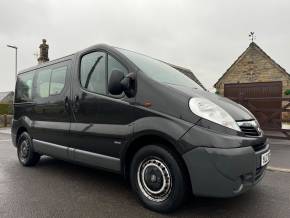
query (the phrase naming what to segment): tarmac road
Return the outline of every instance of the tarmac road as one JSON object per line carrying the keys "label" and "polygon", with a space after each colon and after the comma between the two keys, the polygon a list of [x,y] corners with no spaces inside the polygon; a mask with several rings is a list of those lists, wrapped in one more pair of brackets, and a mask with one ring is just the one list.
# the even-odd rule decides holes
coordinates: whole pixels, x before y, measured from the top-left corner
{"label": "tarmac road", "polygon": [[197,198],[192,197],[181,209],[172,214],[166,215],[162,215],[148,210],[142,207],[135,198],[129,187],[125,183],[118,175],[108,173],[93,169],[75,165],[47,157],[41,159],[40,163],[36,166],[31,168],[22,167],[18,162],[16,155],[16,149],[12,146],[9,134],[0,134],[0,218],[13,217],[29,218],[38,217],[154,217],[265,217],[290,217],[290,173],[286,173],[273,171],[267,171],[266,175],[260,184],[248,192],[240,196],[229,199]]}

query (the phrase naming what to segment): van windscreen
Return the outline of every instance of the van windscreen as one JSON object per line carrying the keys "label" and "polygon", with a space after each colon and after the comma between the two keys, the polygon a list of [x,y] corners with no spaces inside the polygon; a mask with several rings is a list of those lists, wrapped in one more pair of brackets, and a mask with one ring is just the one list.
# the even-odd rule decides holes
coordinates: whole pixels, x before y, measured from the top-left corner
{"label": "van windscreen", "polygon": [[152,79],[161,83],[173,84],[176,85],[189,87],[197,89],[202,89],[198,84],[188,77],[181,72],[177,70],[169,65],[161,61],[151,58],[151,57],[134,52],[128,50],[117,48],[117,50],[121,52],[123,54],[136,65],[140,69],[148,76]]}

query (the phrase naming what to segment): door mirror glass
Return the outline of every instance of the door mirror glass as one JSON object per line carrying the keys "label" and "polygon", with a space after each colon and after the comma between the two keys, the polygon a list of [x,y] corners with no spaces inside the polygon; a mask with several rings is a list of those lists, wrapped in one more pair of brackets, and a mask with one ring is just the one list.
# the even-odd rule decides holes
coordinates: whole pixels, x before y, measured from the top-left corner
{"label": "door mirror glass", "polygon": [[[113,71],[116,70],[118,70],[124,73],[125,78],[126,76],[128,73],[128,72],[127,68],[116,59],[112,56],[109,53],[108,55],[108,61],[107,59],[108,65],[108,83],[109,81],[109,80]],[[122,98],[124,93],[122,91],[121,94],[117,95],[113,95],[113,97],[118,98]],[[112,95],[112,93],[109,94]]]}
{"label": "door mirror glass", "polygon": [[114,95],[118,95],[122,94],[123,91],[127,84],[127,82],[123,81],[125,77],[123,72],[119,70],[113,70],[110,76],[108,85],[108,89],[110,93],[110,94]]}

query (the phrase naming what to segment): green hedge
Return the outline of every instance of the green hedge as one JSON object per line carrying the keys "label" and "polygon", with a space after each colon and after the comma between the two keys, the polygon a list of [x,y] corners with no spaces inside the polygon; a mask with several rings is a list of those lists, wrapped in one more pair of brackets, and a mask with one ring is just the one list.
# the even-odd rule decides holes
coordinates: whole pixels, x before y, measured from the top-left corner
{"label": "green hedge", "polygon": [[12,108],[10,104],[0,104],[0,115],[7,114],[12,114]]}

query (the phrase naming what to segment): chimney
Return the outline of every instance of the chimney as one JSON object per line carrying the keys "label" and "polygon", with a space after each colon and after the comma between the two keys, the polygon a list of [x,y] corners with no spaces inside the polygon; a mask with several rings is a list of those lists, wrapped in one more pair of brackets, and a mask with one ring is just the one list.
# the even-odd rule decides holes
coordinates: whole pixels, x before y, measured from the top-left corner
{"label": "chimney", "polygon": [[38,64],[39,64],[49,61],[48,54],[49,45],[47,44],[46,43],[46,39],[43,39],[42,41],[42,45],[41,43],[39,47],[40,49],[40,55],[38,59]]}

